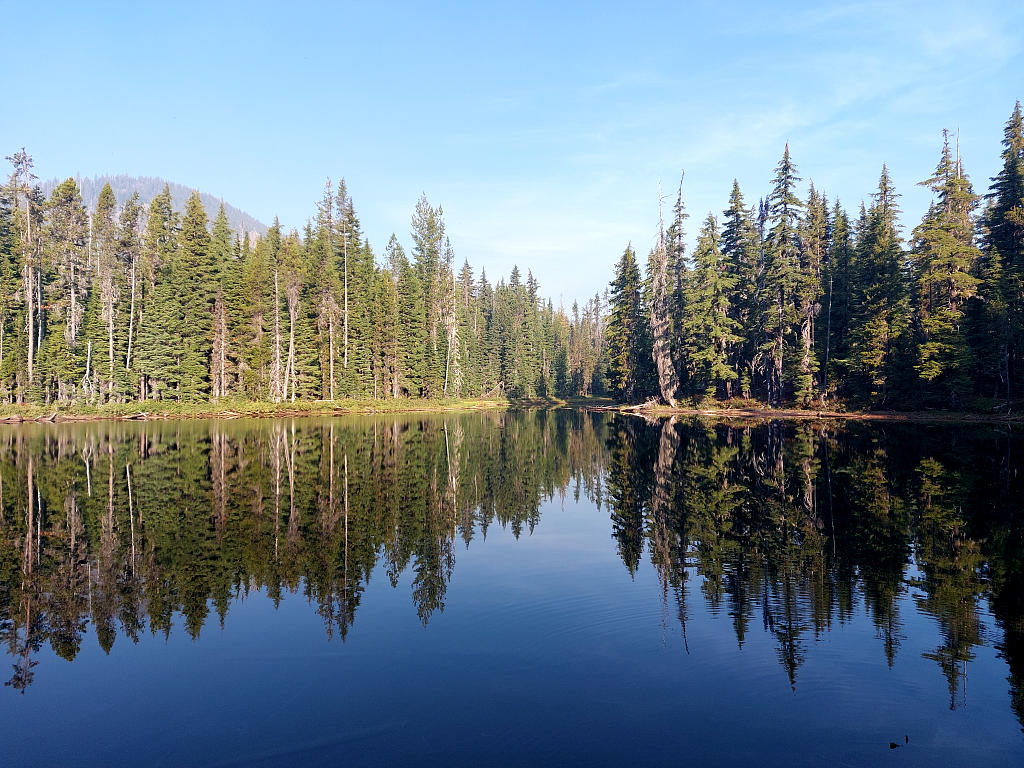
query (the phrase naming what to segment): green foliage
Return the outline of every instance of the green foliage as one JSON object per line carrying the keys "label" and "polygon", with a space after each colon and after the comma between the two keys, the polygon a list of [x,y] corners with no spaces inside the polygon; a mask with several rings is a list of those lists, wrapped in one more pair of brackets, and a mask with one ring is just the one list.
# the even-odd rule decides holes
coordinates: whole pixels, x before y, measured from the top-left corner
{"label": "green foliage", "polygon": [[611,286],[611,301],[607,335],[609,380],[617,396],[628,402],[636,402],[654,393],[654,372],[651,351],[650,325],[642,295],[643,282],[632,246],[627,246],[615,269],[615,276]]}
{"label": "green foliage", "polygon": [[689,365],[689,387],[697,397],[705,395],[713,397],[720,392],[730,397],[732,384],[739,376],[730,364],[732,347],[742,340],[736,332],[740,327],[731,310],[729,298],[734,292],[738,280],[727,268],[727,263],[720,249],[717,222],[710,213],[702,225],[693,258],[694,266],[686,281],[685,296],[687,311],[683,319],[681,331],[686,343],[685,355]]}

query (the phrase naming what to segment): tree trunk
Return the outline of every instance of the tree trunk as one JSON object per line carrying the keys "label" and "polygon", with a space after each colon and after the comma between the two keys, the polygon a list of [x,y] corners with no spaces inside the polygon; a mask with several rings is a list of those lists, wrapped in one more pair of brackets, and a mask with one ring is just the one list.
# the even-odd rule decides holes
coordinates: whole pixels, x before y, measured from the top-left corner
{"label": "tree trunk", "polygon": [[108,375],[107,398],[108,402],[112,399],[114,376],[114,335],[113,306],[110,302],[107,309],[108,315]]}
{"label": "tree trunk", "polygon": [[[672,357],[669,322],[668,291],[668,262],[661,206],[660,181],[659,183],[659,237],[655,252],[652,279],[652,304],[650,314],[650,322],[653,340],[652,355],[658,373],[659,389],[662,399],[670,406],[675,407],[678,398],[679,378]],[[682,193],[681,180],[680,185],[680,202]]]}
{"label": "tree trunk", "polygon": [[25,284],[27,309],[28,343],[27,370],[28,380],[27,385],[30,386],[33,379],[34,365],[34,348],[35,344],[34,333],[35,326],[34,321],[34,309],[33,305],[34,295],[34,289],[32,281],[33,273],[33,269],[30,264],[26,264],[25,269]]}
{"label": "tree trunk", "polygon": [[343,367],[347,372],[348,362],[349,323],[348,290],[347,244],[347,230],[343,234],[344,272],[344,344]]}
{"label": "tree trunk", "polygon": [[829,292],[827,316],[825,362],[822,374],[822,389],[823,395],[827,396],[828,380],[828,370],[830,358],[831,336],[831,320],[832,308],[833,286],[833,278],[830,273],[829,286]]}
{"label": "tree trunk", "polygon": [[127,372],[131,370],[131,355],[133,339],[133,332],[135,313],[136,283],[136,258],[133,253],[131,268],[131,288],[130,311],[127,347],[126,362],[125,367]]}
{"label": "tree trunk", "polygon": [[274,334],[274,355],[272,364],[270,388],[272,398],[279,403],[281,399],[281,353],[279,275],[278,271],[275,267],[274,282]]}
{"label": "tree trunk", "polygon": [[334,325],[333,327],[334,301],[331,305],[328,319],[329,337],[329,397],[332,402],[335,398],[334,349]]}
{"label": "tree trunk", "polygon": [[655,258],[655,265],[652,290],[653,296],[650,317],[650,322],[653,340],[652,356],[657,368],[660,394],[663,400],[669,405],[674,407],[677,403],[679,384],[678,374],[672,361],[667,300],[667,258],[663,244],[659,243]]}

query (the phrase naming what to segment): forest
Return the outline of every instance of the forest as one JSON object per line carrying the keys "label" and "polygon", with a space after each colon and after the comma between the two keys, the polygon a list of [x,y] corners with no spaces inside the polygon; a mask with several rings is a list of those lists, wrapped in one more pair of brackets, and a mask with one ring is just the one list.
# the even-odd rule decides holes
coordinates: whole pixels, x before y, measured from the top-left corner
{"label": "forest", "polygon": [[749,206],[735,181],[721,217],[706,215],[692,253],[687,252],[682,182],[667,226],[662,222],[644,270],[630,245],[617,262],[609,290],[567,309],[542,298],[537,278],[516,268],[495,284],[455,258],[441,208],[421,197],[411,218],[411,255],[394,234],[379,257],[365,239],[346,183],[328,184],[303,231],[285,231],[276,220],[263,237],[233,232],[222,208],[211,222],[197,192],[176,212],[167,188],[144,207],[135,195],[119,204],[108,184],[90,214],[74,179],[63,181],[45,199],[24,149],[8,157],[13,170],[0,196],[0,402],[67,405],[156,400],[191,403],[236,398],[254,401],[472,397],[503,394],[511,398],[611,396],[624,403],[657,400],[673,406],[735,400],[797,407],[1010,409],[1024,388],[1024,126],[1018,101],[1004,129],[1001,168],[984,195],[976,193],[953,140],[945,131],[934,171],[920,183],[933,191],[932,205],[904,240],[896,190],[884,165],[875,191],[854,215],[811,183],[805,200],[796,194],[801,178],[787,144],[767,195]]}
{"label": "forest", "polygon": [[686,215],[681,186],[669,227],[662,226],[642,276],[635,252],[628,246],[614,269],[607,332],[608,380],[618,397],[629,402],[655,397],[673,406],[678,400],[753,399],[768,405],[970,409],[1006,408],[1020,397],[1024,381],[1024,124],[1019,101],[1004,128],[1002,166],[984,197],[976,193],[948,132],[944,131],[936,168],[920,184],[933,191],[930,207],[904,242],[898,199],[887,168],[883,165],[876,190],[853,216],[811,183],[805,201],[796,194],[801,177],[786,145],[768,195],[749,207],[735,181],[721,222],[711,213],[703,220],[693,253],[687,255],[683,238]]}
{"label": "forest", "polygon": [[223,206],[211,222],[197,192],[189,198],[182,213],[174,210],[168,187],[144,208],[135,194],[119,205],[109,184],[103,187],[91,216],[73,178],[58,184],[47,200],[34,182],[33,159],[23,150],[9,157],[14,169],[0,196],[0,402],[80,405],[157,400],[192,403],[233,397],[253,401],[474,397],[489,393],[519,398],[599,390],[604,308],[599,295],[567,313],[540,299],[537,279],[514,268],[508,278],[491,285],[482,269],[477,276],[467,263],[457,266],[441,209],[420,198],[411,219],[412,258],[393,234],[379,263],[363,233],[346,185],[328,182],[314,216],[301,231],[285,232],[276,221],[262,237],[231,231]]}

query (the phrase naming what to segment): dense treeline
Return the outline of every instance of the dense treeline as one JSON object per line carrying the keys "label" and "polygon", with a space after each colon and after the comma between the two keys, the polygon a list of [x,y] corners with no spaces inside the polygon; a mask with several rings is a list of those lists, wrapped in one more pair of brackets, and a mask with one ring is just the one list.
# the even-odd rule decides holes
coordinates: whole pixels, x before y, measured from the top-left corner
{"label": "dense treeline", "polygon": [[1024,122],[1019,102],[1005,127],[1001,167],[984,198],[976,193],[946,132],[935,171],[921,183],[934,193],[929,209],[904,242],[898,218],[898,196],[884,165],[876,191],[853,217],[811,184],[806,200],[797,197],[798,174],[787,145],[768,196],[749,207],[735,181],[721,223],[712,213],[702,222],[694,253],[686,253],[682,237],[686,217],[681,186],[670,226],[660,232],[643,277],[633,249],[628,247],[616,266],[608,333],[609,380],[619,397],[633,401],[655,396],[671,404],[683,398],[754,398],[774,406],[785,402],[806,405],[840,401],[860,407],[982,407],[1021,399],[1024,388]]}
{"label": "dense treeline", "polygon": [[314,217],[301,232],[285,232],[276,221],[263,238],[233,233],[222,207],[211,223],[197,193],[177,212],[167,187],[144,209],[136,195],[119,204],[109,185],[103,186],[91,216],[73,178],[60,183],[46,200],[34,180],[32,159],[23,150],[8,158],[14,169],[0,196],[0,400],[16,403],[96,404],[153,399],[192,402],[228,397],[273,401],[340,398],[463,397],[501,391],[519,397],[593,393],[602,391],[603,306],[599,296],[568,313],[541,299],[537,280],[516,270],[493,286],[484,274],[456,264],[441,209],[421,198],[413,214],[410,255],[393,235],[379,264],[364,237],[345,183],[327,185]]}
{"label": "dense treeline", "polygon": [[393,235],[378,263],[363,235],[346,185],[327,186],[314,216],[300,232],[285,232],[276,221],[263,238],[233,234],[222,209],[211,223],[197,194],[178,213],[166,188],[145,210],[134,196],[120,204],[105,186],[90,217],[74,179],[63,182],[44,200],[24,149],[9,158],[14,170],[0,193],[0,399],[17,403],[99,403],[157,399],[191,402],[228,397],[263,400],[477,396],[501,391],[515,397],[614,394],[624,401],[743,398],[804,406],[841,402],[857,407],[987,407],[1019,400],[1024,381],[1024,122],[1019,103],[1005,127],[1001,168],[985,196],[977,195],[947,133],[933,174],[920,183],[933,191],[933,203],[905,242],[899,220],[898,195],[884,166],[877,190],[853,217],[811,184],[805,201],[796,195],[800,177],[786,147],[767,197],[749,207],[735,181],[721,222],[710,213],[702,223],[693,254],[686,250],[682,184],[668,228],[662,227],[644,273],[631,246],[617,263],[608,300],[598,295],[568,311],[542,299],[534,275],[517,270],[494,285],[467,264],[457,267],[441,209],[420,198],[412,218],[410,255]]}

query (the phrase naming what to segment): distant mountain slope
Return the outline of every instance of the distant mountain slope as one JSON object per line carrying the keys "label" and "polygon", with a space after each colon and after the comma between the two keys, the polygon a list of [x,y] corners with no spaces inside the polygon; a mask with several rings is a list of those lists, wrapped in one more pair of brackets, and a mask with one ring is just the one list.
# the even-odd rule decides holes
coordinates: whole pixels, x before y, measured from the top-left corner
{"label": "distant mountain slope", "polygon": [[[99,193],[105,183],[109,183],[119,204],[125,202],[133,192],[138,192],[142,203],[146,205],[168,185],[170,189],[174,208],[179,211],[183,210],[187,199],[193,192],[192,188],[156,177],[139,177],[120,174],[75,179],[81,188],[84,201],[90,211],[94,210]],[[234,231],[264,234],[268,230],[266,225],[245,212],[224,201],[225,212]],[[217,214],[222,200],[210,194],[201,192],[199,196],[211,220]],[[61,180],[51,179],[40,184],[44,194],[48,196]]]}

